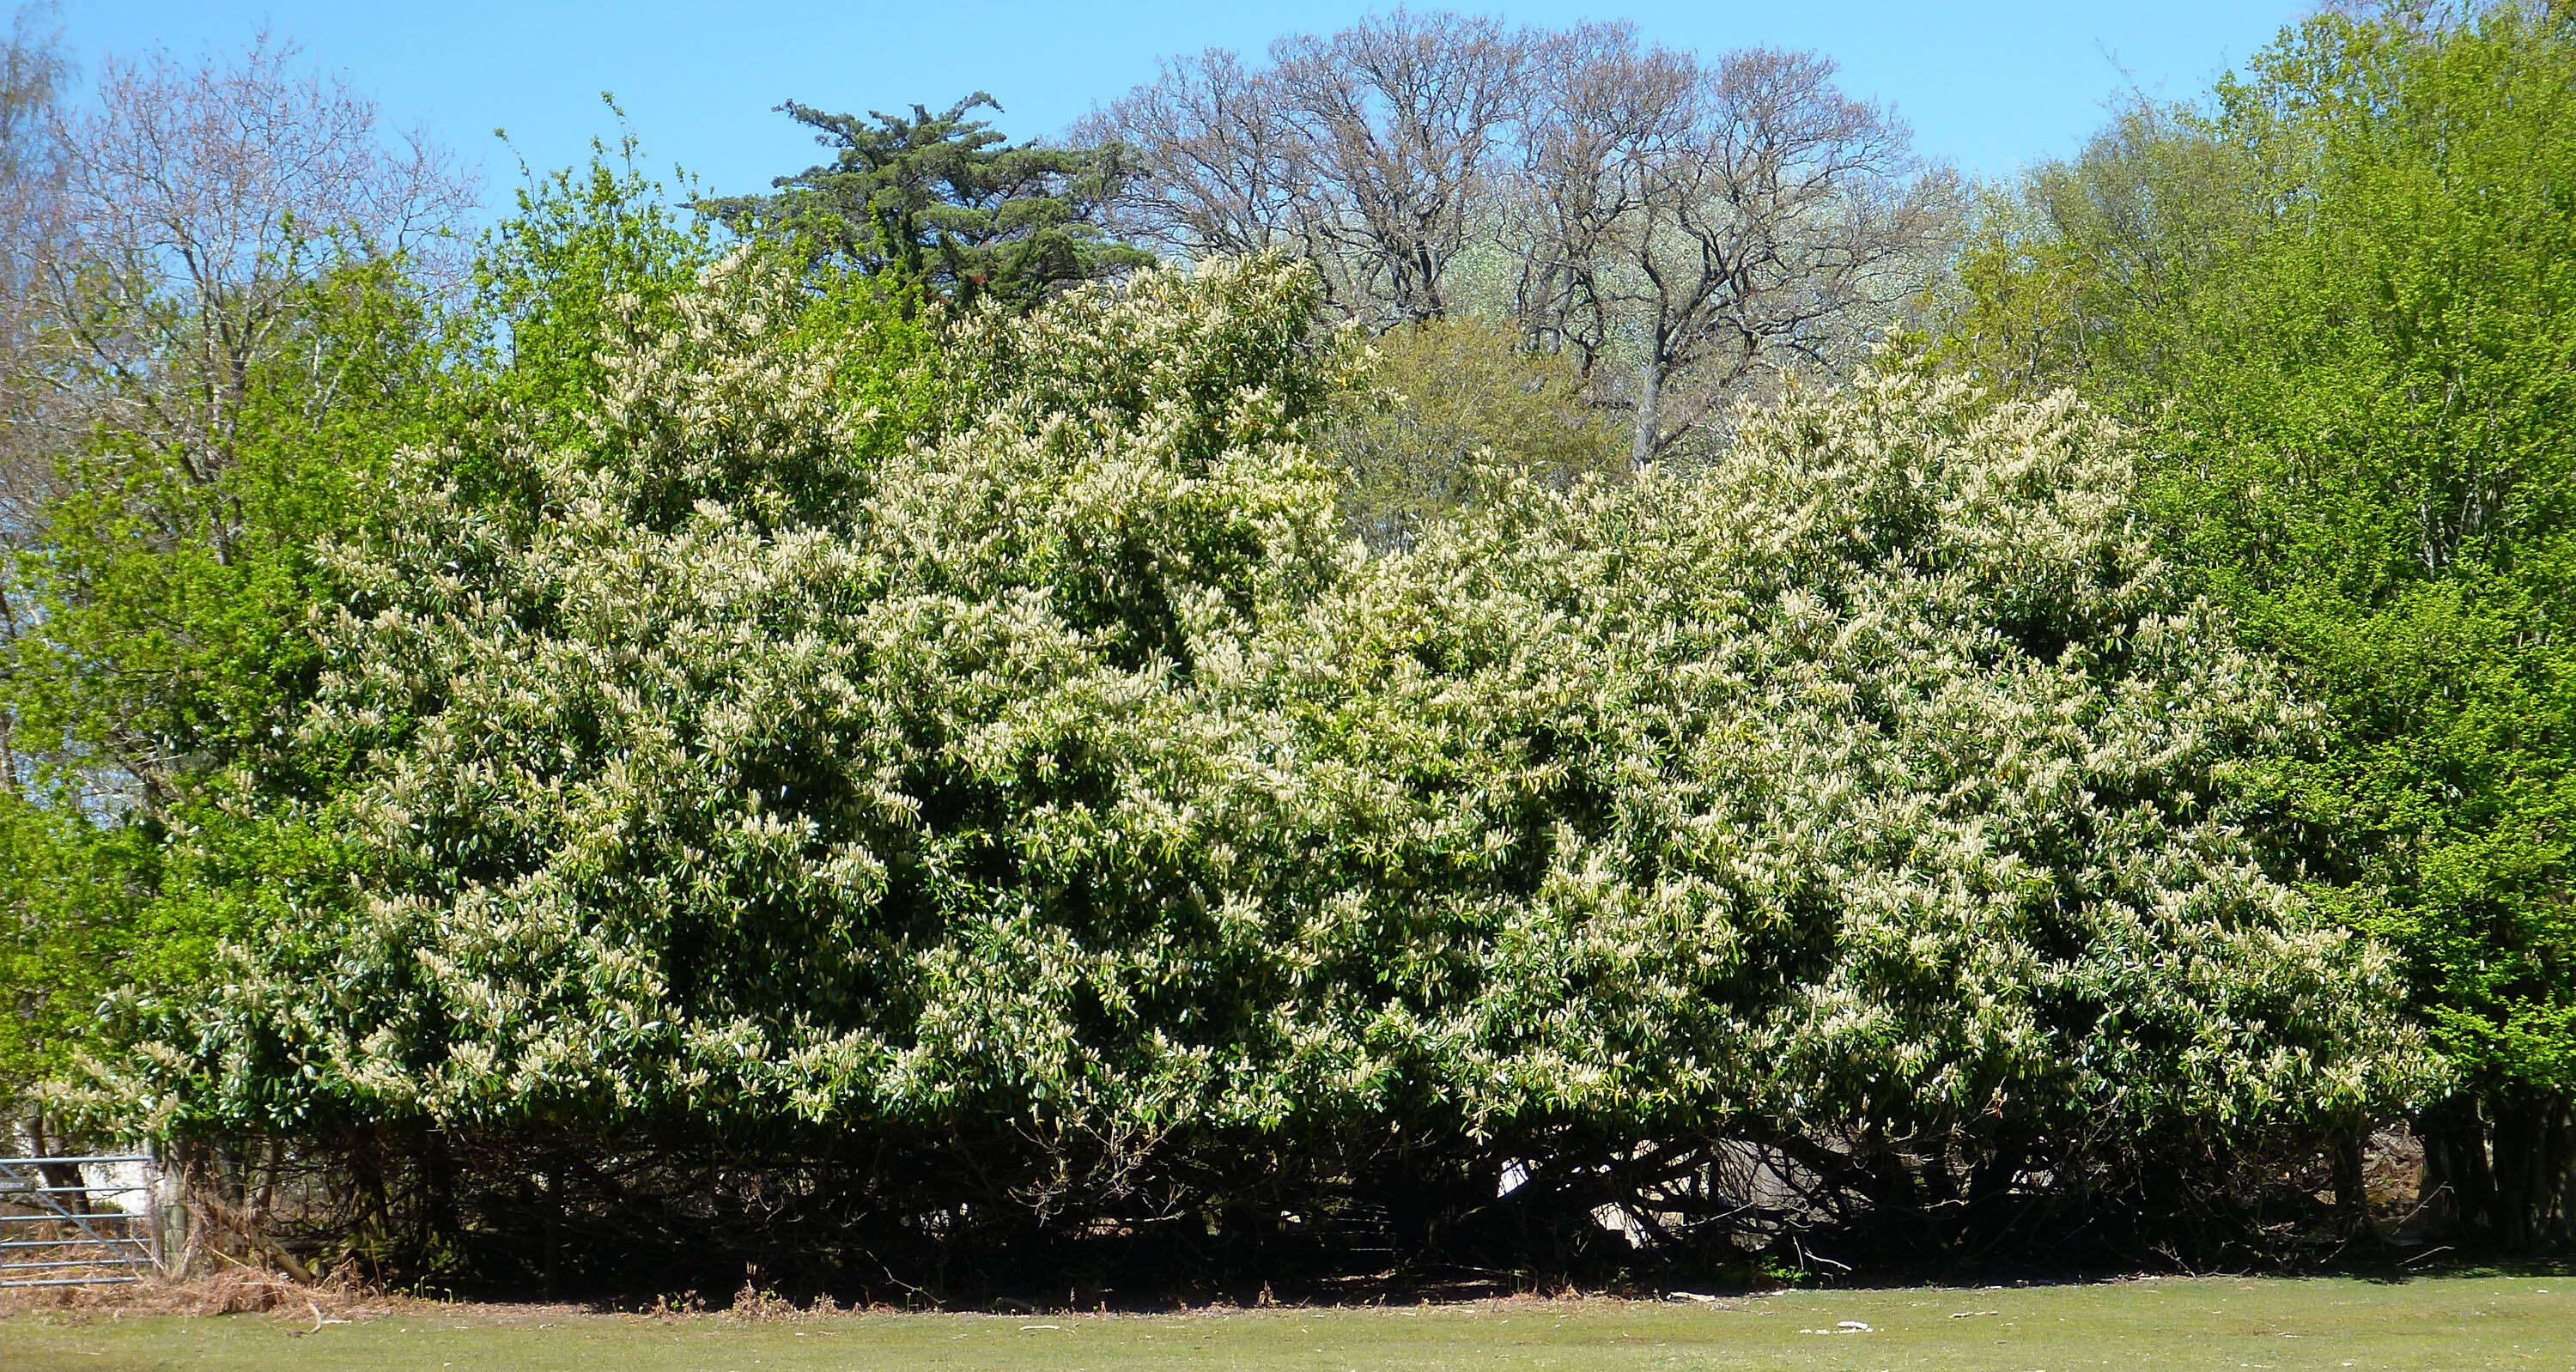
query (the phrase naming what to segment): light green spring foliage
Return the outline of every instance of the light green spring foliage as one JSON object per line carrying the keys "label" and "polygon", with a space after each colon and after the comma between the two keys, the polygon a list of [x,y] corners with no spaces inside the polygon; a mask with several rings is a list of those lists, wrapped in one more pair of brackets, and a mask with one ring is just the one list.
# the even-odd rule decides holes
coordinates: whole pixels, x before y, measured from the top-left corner
{"label": "light green spring foliage", "polygon": [[2077,1150],[2077,1138],[2207,1140],[2375,1110],[2421,1086],[2424,1057],[2393,1017],[2385,954],[2315,920],[2263,870],[2239,771],[2306,744],[2314,726],[2208,608],[2181,602],[2136,535],[2119,435],[2066,400],[2003,406],[1904,369],[1743,422],[1743,445],[1696,483],[1497,484],[1406,552],[1366,559],[1344,536],[1312,438],[1337,377],[1303,269],[1267,259],[1076,293],[1018,321],[980,313],[951,341],[935,424],[846,386],[865,334],[820,347],[787,328],[797,287],[757,257],[720,265],[667,325],[640,320],[604,340],[605,395],[588,441],[475,453],[541,495],[537,521],[494,518],[440,479],[459,453],[413,453],[386,529],[343,554],[352,596],[327,638],[332,669],[307,738],[368,759],[356,819],[383,875],[361,914],[237,956],[231,984],[144,1010],[143,1071],[106,1086],[151,1123],[197,1129],[402,1117],[501,1127],[540,1121],[772,1124],[1118,1141],[1093,1159],[1363,1130],[1510,1149],[1570,1123],[1615,1140],[1913,1125]]}
{"label": "light green spring foliage", "polygon": [[1322,444],[1346,475],[1338,502],[1349,528],[1376,549],[1404,545],[1426,521],[1443,516],[1474,494],[1480,466],[1491,466],[1561,490],[1588,476],[1612,479],[1628,468],[1618,424],[1586,400],[1584,380],[1568,357],[1528,352],[1516,330],[1481,319],[1457,317],[1400,326],[1369,341],[1377,387],[1351,390],[1338,398]]}
{"label": "light green spring foliage", "polygon": [[2404,23],[2317,19],[2221,89],[2226,130],[2264,171],[2257,191],[2291,204],[2192,305],[2193,338],[2172,368],[2180,456],[2158,494],[2178,546],[2258,637],[2300,668],[2343,729],[2331,765],[2312,776],[2307,805],[2390,906],[2374,923],[2413,951],[2419,1002],[2448,1052],[2480,1086],[2554,1114],[2576,1095],[2576,597],[2576,109],[2576,6],[2507,5]]}
{"label": "light green spring foliage", "polygon": [[2408,954],[2413,1002],[2467,1088],[2437,1133],[2456,1141],[2451,1179],[2472,1217],[2486,1205],[2492,1127],[2496,1234],[2516,1243],[2524,1219],[2568,1233],[2572,1180],[2563,1139],[2576,1070],[2576,655],[2576,201],[2576,9],[2561,3],[2405,4],[2319,16],[2287,32],[2199,109],[2127,116],[2072,165],[2041,169],[2024,188],[2022,234],[1996,233],[1967,254],[1953,354],[2006,385],[2082,384],[2097,403],[2133,414],[2165,458],[2146,473],[2165,548],[2330,714],[2333,744],[2284,794],[2310,825],[2296,844],[2348,917]]}
{"label": "light green spring foliage", "polygon": [[2192,333],[2185,306],[2192,294],[2239,259],[2260,213],[2246,189],[2254,171],[2245,150],[2217,134],[2207,110],[2140,103],[2121,109],[2073,161],[2034,166],[2019,182],[1984,190],[1946,286],[1930,302],[1941,359],[1970,370],[1991,387],[2031,397],[2078,385],[2093,403],[2152,427],[2167,371]]}
{"label": "light green spring foliage", "polygon": [[[335,783],[337,759],[289,744],[320,663],[305,620],[322,582],[313,543],[356,526],[394,445],[419,432],[411,402],[441,353],[434,321],[392,263],[344,260],[298,288],[289,321],[238,378],[223,451],[202,474],[146,437],[101,421],[75,450],[51,454],[61,484],[19,546],[0,554],[0,756],[15,772],[0,789],[0,1107],[14,1105],[94,1038],[101,999],[122,983],[190,984],[203,975],[218,942],[329,894],[340,875],[329,838],[306,825],[298,809]],[[96,391],[121,400],[109,383],[82,376]],[[199,325],[182,319],[169,327],[184,337]]]}

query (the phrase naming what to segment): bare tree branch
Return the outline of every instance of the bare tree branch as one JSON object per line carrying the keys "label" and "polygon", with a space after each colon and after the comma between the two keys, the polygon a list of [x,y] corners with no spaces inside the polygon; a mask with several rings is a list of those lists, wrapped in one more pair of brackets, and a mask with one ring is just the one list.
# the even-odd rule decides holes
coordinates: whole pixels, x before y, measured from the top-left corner
{"label": "bare tree branch", "polygon": [[[62,483],[79,480],[92,528],[163,550],[193,544],[231,564],[247,515],[231,481],[253,388],[285,366],[301,374],[295,407],[315,424],[342,399],[337,370],[350,362],[318,346],[315,321],[380,275],[350,270],[399,263],[408,279],[435,287],[462,266],[452,227],[472,205],[472,187],[443,152],[418,135],[387,141],[372,103],[337,79],[304,71],[293,46],[263,37],[234,59],[179,62],[164,54],[104,65],[91,99],[75,107],[53,96],[63,70],[17,54],[28,33],[25,17],[0,75],[39,73],[47,83],[36,116],[4,127],[16,139],[0,234],[0,271],[14,288],[0,323],[0,412],[6,422],[6,531],[19,544],[49,538],[48,522],[65,519]],[[197,758],[149,721],[112,713],[67,763],[102,789],[163,814],[185,800]],[[43,634],[48,614],[81,608],[92,591],[78,576],[48,573],[40,559],[12,558],[0,591],[10,634]],[[90,657],[83,669],[147,697],[183,689],[146,663]],[[15,738],[17,757],[65,747]]]}
{"label": "bare tree branch", "polygon": [[228,463],[246,376],[291,333],[308,284],[334,262],[399,254],[431,277],[456,265],[451,228],[473,204],[473,188],[446,153],[415,133],[387,146],[373,104],[337,78],[301,72],[294,46],[262,35],[236,61],[183,64],[165,55],[109,63],[100,74],[94,108],[55,111],[47,127],[59,178],[50,231],[37,238],[27,272],[57,353],[45,371],[60,386],[82,390],[98,419],[151,443],[194,482],[212,481]]}
{"label": "bare tree branch", "polygon": [[1329,36],[1289,36],[1272,45],[1270,67],[1256,71],[1221,49],[1165,64],[1160,78],[1095,114],[1077,133],[1088,142],[1121,141],[1134,150],[1143,171],[1122,209],[1140,236],[1183,255],[1230,254],[1286,245],[1317,264],[1333,302],[1347,314],[1382,324],[1441,316],[1451,266],[1469,245],[1473,215],[1528,108],[1534,35],[1486,18],[1398,11]]}
{"label": "bare tree branch", "polygon": [[1927,252],[1950,226],[1948,178],[1926,170],[1911,153],[1907,128],[1884,109],[1846,98],[1833,84],[1831,63],[1812,54],[1747,49],[1700,70],[1690,88],[1683,134],[1644,160],[1641,204],[1610,238],[1617,262],[1614,312],[1633,318],[1639,352],[1632,457],[1642,465],[1664,449],[1692,415],[1671,413],[1665,382],[1687,373],[1705,404],[1741,393],[1757,373],[1807,367],[1829,371],[1868,341],[1874,323],[1915,288]]}
{"label": "bare tree branch", "polygon": [[[1081,136],[1130,145],[1141,171],[1121,209],[1137,234],[1185,257],[1289,247],[1314,263],[1344,314],[1379,328],[1459,311],[1513,315],[1533,349],[1571,353],[1599,400],[1632,409],[1634,461],[1649,462],[1710,411],[1789,374],[1846,368],[1932,272],[1954,222],[1952,178],[1913,156],[1908,130],[1887,111],[1841,94],[1828,61],[1810,54],[1748,49],[1709,62],[1642,44],[1629,24],[1590,24],[1559,32],[1508,29],[1491,19],[1398,11],[1331,35],[1281,38],[1262,69],[1221,50],[1166,64],[1160,78],[1094,115]],[[1498,261],[1500,287],[1475,298],[1462,263]]]}

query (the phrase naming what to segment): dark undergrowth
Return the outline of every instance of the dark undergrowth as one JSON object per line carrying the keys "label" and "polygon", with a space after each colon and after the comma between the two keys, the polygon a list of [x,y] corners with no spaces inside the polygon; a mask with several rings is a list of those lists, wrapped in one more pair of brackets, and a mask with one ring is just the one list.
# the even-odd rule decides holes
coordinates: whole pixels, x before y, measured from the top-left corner
{"label": "dark undergrowth", "polygon": [[2309,1148],[2189,1158],[2076,1156],[2030,1149],[1871,1150],[1829,1137],[1578,1148],[1431,1147],[1318,1139],[1294,1149],[1212,1140],[1131,1157],[1031,1149],[1022,1137],[757,1140],[720,1136],[378,1129],[329,1140],[183,1147],[195,1249],[387,1289],[471,1299],[582,1301],[616,1309],[761,1292],[793,1305],[1040,1309],[1400,1302],[1548,1292],[1721,1293],[1795,1285],[2043,1282],[2145,1272],[2338,1272],[2399,1278],[2496,1256],[2441,1230],[2442,1208],[2414,1200],[2415,1175]]}

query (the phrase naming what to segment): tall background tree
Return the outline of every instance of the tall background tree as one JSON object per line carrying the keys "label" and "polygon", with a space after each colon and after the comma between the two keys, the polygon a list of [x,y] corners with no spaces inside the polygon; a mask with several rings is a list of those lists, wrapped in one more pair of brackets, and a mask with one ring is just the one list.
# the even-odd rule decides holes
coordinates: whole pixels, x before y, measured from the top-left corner
{"label": "tall background tree", "polygon": [[[14,1107],[88,1039],[101,998],[120,983],[185,980],[222,937],[277,909],[330,896],[328,844],[293,817],[329,768],[288,746],[320,659],[305,622],[320,589],[317,544],[356,525],[386,455],[403,437],[439,366],[435,295],[455,277],[437,234],[470,204],[470,190],[432,146],[386,138],[371,104],[338,81],[305,71],[289,46],[262,40],[231,60],[180,61],[163,54],[104,64],[90,88],[38,102],[4,269],[17,286],[5,391],[12,397],[12,545],[0,592],[0,723],[10,767],[0,831],[9,914],[0,1091]],[[11,69],[49,71],[39,50]]]}
{"label": "tall background tree", "polygon": [[61,48],[50,5],[26,5],[15,11],[0,59],[0,270],[8,274],[0,280],[0,535],[14,545],[32,526],[37,506],[54,484],[48,453],[57,445],[63,410],[34,357],[39,335],[34,272],[43,236],[50,230],[57,191],[56,161],[48,127],[73,71]]}
{"label": "tall background tree", "polygon": [[778,107],[834,151],[834,160],[778,180],[773,194],[708,198],[699,208],[743,235],[787,239],[815,258],[874,277],[900,292],[924,292],[966,307],[988,298],[1020,310],[1071,284],[1114,275],[1151,261],[1149,255],[1106,234],[1098,223],[1102,207],[1128,175],[1121,149],[1013,144],[972,111],[1001,108],[992,96],[979,92],[936,114],[917,104],[910,114],[836,114],[791,101]]}
{"label": "tall background tree", "polygon": [[1490,18],[1397,10],[1329,36],[1293,35],[1274,42],[1264,67],[1219,50],[1167,63],[1157,80],[1100,109],[1077,130],[1077,142],[1125,149],[1136,170],[1111,208],[1133,235],[1189,257],[1285,246],[1313,264],[1338,312],[1377,330],[1463,313],[1512,322],[1527,349],[1571,357],[1593,402],[1628,412],[1632,463],[1654,461],[1738,399],[1771,394],[1784,378],[1844,376],[1940,267],[1954,222],[1952,179],[1913,155],[1907,129],[1890,112],[1841,93],[1830,62],[1811,54],[1747,50],[1708,60],[1641,44],[1629,25],[1586,25],[1562,31],[1508,27]]}
{"label": "tall background tree", "polygon": [[2553,3],[2409,5],[2330,13],[2303,24],[2197,107],[2131,110],[2072,164],[2043,168],[1989,210],[1961,268],[1962,297],[1946,345],[1965,364],[2003,388],[2086,387],[2155,435],[2165,454],[2151,473],[2167,548],[2332,710],[2338,741],[2328,760],[2283,777],[2280,806],[2306,824],[2308,873],[2355,925],[2383,933],[2408,952],[2415,1007],[2459,1072],[2459,1094],[2423,1117],[2434,1203],[2463,1217],[2472,1236],[2520,1251],[2576,1233],[2576,601],[2576,157],[2576,9]]}

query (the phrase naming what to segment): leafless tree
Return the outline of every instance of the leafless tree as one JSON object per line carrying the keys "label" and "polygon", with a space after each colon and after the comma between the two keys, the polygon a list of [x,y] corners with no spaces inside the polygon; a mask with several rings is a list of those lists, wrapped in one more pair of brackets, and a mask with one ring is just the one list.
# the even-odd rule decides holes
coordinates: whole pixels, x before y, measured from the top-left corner
{"label": "leafless tree", "polygon": [[1632,25],[1585,25],[1546,44],[1537,67],[1541,91],[1521,141],[1521,162],[1504,192],[1500,238],[1520,266],[1512,307],[1539,350],[1573,352],[1586,376],[1591,374],[1614,335],[1620,293],[1609,280],[1619,259],[1621,234],[1647,207],[1653,169],[1667,162],[1687,140],[1696,69],[1688,57],[1665,50],[1640,48]]}
{"label": "leafless tree", "polygon": [[1283,245],[1315,261],[1337,306],[1382,324],[1445,314],[1447,274],[1470,240],[1473,215],[1528,108],[1534,35],[1485,18],[1398,10],[1329,36],[1293,35],[1272,44],[1269,67],[1256,70],[1221,49],[1165,65],[1159,79],[1100,111],[1078,128],[1080,140],[1129,144],[1145,170],[1124,209],[1144,237],[1184,254],[1236,253]]}
{"label": "leafless tree", "polygon": [[[1223,51],[1166,65],[1160,78],[1094,115],[1082,137],[1130,144],[1141,169],[1126,209],[1142,233],[1182,256],[1288,247],[1313,260],[1343,312],[1379,327],[1461,311],[1515,316],[1533,348],[1572,353],[1599,401],[1631,409],[1635,461],[1652,461],[1709,411],[1782,375],[1844,368],[1931,271],[1953,222],[1951,180],[1912,155],[1908,130],[1888,111],[1842,94],[1829,61],[1809,54],[1750,49],[1708,61],[1642,44],[1629,24],[1592,24],[1555,32],[1509,29],[1490,19],[1397,11],[1332,35],[1281,38],[1258,69]],[[1490,291],[1468,263],[1502,266]]]}
{"label": "leafless tree", "polygon": [[448,231],[473,204],[473,188],[445,153],[416,134],[386,144],[372,103],[338,79],[301,70],[294,46],[262,36],[234,61],[179,62],[164,54],[104,64],[91,105],[56,109],[47,129],[58,182],[50,222],[24,268],[53,349],[46,372],[59,384],[81,389],[92,416],[151,445],[193,482],[212,482],[230,461],[244,386],[255,363],[287,343],[317,277],[351,260],[401,254],[434,273]]}
{"label": "leafless tree", "polygon": [[56,397],[34,374],[39,315],[28,268],[38,257],[38,241],[53,221],[52,206],[57,182],[49,126],[70,74],[51,5],[30,4],[15,11],[0,59],[0,542],[22,538],[50,485],[45,455],[60,424]]}
{"label": "leafless tree", "polygon": [[15,11],[0,59],[0,175],[14,182],[39,170],[43,159],[42,129],[70,73],[70,64],[61,51],[55,8],[52,4],[27,4]]}
{"label": "leafless tree", "polygon": [[1676,429],[1664,395],[1667,379],[1686,372],[1708,396],[1732,396],[1757,374],[1801,365],[1830,372],[1862,345],[1889,309],[1918,287],[1926,253],[1952,223],[1948,178],[1927,172],[1910,151],[1910,132],[1886,110],[1846,97],[1834,86],[1832,63],[1812,54],[1761,49],[1732,52],[1696,75],[1682,133],[1644,161],[1638,204],[1604,244],[1616,257],[1615,311],[1633,318],[1638,355],[1632,455],[1641,465],[1663,450]]}
{"label": "leafless tree", "polygon": [[1213,48],[1195,57],[1164,60],[1159,79],[1077,125],[1075,141],[1096,144],[1118,140],[1151,153],[1154,174],[1137,182],[1115,208],[1122,233],[1174,253],[1246,255],[1281,246],[1312,247],[1299,237],[1315,216],[1291,153],[1276,82],[1269,72],[1250,70],[1235,53]]}
{"label": "leafless tree", "polygon": [[1293,131],[1291,159],[1335,206],[1326,229],[1369,283],[1371,297],[1392,321],[1437,318],[1449,310],[1443,287],[1450,267],[1467,245],[1471,209],[1486,191],[1498,160],[1507,154],[1530,105],[1532,35],[1484,18],[1441,13],[1417,17],[1401,9],[1330,36],[1290,36],[1273,44],[1272,55],[1283,111]]}

